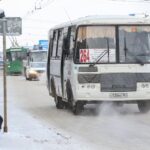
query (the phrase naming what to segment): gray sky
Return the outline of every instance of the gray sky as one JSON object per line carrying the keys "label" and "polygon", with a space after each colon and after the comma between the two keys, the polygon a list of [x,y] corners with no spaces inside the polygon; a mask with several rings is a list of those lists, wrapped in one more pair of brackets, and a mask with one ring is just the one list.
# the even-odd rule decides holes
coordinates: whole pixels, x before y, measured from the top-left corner
{"label": "gray sky", "polygon": [[[27,0],[23,1],[19,0],[3,0],[1,1],[0,2],[0,8],[4,10],[7,17],[22,17],[23,23],[23,33],[22,35],[17,37],[18,42],[21,46],[24,45],[30,45],[37,44],[39,40],[43,39],[47,39],[48,31],[51,27],[57,24],[69,21],[69,19],[73,20],[78,18],[81,17],[92,15],[127,15],[131,13],[135,13],[139,15],[143,14],[144,13],[150,14],[150,1],[138,0]],[[10,43],[10,39],[12,37],[7,38],[7,46],[8,48],[11,44]],[[2,47],[3,46],[0,46],[0,51]]]}

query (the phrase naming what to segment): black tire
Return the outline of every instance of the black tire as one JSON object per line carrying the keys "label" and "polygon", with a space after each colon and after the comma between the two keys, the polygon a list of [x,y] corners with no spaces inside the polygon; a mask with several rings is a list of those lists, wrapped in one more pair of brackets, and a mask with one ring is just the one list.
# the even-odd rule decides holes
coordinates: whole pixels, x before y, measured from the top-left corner
{"label": "black tire", "polygon": [[68,108],[69,106],[72,110],[73,108],[73,95],[70,82],[68,82],[66,86],[67,94],[68,104]]}
{"label": "black tire", "polygon": [[81,101],[77,101],[74,105],[74,101],[73,94],[70,82],[67,82],[66,86],[67,94],[68,103],[66,104],[68,104],[68,108],[70,108],[75,115],[78,115],[83,111],[84,107],[84,103]]}
{"label": "black tire", "polygon": [[73,106],[73,113],[76,115],[82,114],[81,113],[84,109],[84,104],[81,102],[76,102],[75,106]]}
{"label": "black tire", "polygon": [[54,81],[55,80],[51,79],[51,93],[52,91],[51,95],[55,98],[54,99],[56,106],[57,109],[63,109],[65,105],[66,104],[62,101],[62,97],[57,96],[55,86]]}
{"label": "black tire", "polygon": [[52,78],[51,81],[51,93],[52,97],[56,98],[55,97],[56,94],[55,89],[54,80]]}
{"label": "black tire", "polygon": [[139,111],[142,113],[148,113],[146,112],[150,111],[150,101],[139,101],[138,104]]}
{"label": "black tire", "polygon": [[62,101],[62,97],[60,97],[56,95],[55,94],[55,98],[54,98],[57,110],[58,109],[63,109],[65,106],[65,102]]}

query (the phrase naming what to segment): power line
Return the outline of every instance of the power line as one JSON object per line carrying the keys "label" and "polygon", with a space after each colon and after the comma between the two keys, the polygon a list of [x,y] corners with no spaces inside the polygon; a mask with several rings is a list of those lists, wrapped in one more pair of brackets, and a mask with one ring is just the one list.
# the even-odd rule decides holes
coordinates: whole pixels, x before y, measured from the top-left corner
{"label": "power line", "polygon": [[133,1],[129,0],[107,0],[110,1],[119,2],[123,2],[136,3],[134,2],[140,3],[144,3],[142,2],[146,3],[149,3],[150,1],[150,0],[131,0]]}
{"label": "power line", "polygon": [[24,26],[25,28],[37,30],[46,30],[50,28],[48,27],[40,27],[34,26],[36,27],[28,26]]}
{"label": "power line", "polygon": [[48,23],[46,22],[51,23],[58,23],[60,21],[56,20],[50,20],[38,19],[26,18],[24,19],[27,20],[37,22],[41,22],[44,23],[42,22]]}
{"label": "power line", "polygon": [[25,16],[22,18],[24,19],[31,15],[35,14],[36,12],[43,9],[53,3],[55,0],[46,0],[48,1],[40,0],[36,0],[36,1],[33,8],[27,12]]}
{"label": "power line", "polygon": [[65,8],[64,9],[65,13],[71,24],[72,24],[71,18],[70,18],[69,14]]}

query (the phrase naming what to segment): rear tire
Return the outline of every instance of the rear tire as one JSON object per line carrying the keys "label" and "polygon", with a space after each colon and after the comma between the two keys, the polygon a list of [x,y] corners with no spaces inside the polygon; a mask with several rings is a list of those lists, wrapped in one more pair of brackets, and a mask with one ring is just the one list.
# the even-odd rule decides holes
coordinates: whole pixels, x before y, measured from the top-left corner
{"label": "rear tire", "polygon": [[70,82],[68,82],[66,86],[67,94],[68,104],[69,108],[73,109],[73,107],[74,103],[73,105],[74,100],[73,99],[73,95]]}
{"label": "rear tire", "polygon": [[68,81],[66,85],[67,96],[68,102],[67,101],[68,106],[75,115],[78,115],[83,111],[84,107],[84,103],[81,101],[79,101],[75,102],[74,99],[72,90],[70,82]]}
{"label": "rear tire", "polygon": [[142,113],[148,113],[146,112],[150,111],[150,101],[139,101],[138,104],[139,111]]}
{"label": "rear tire", "polygon": [[75,115],[79,115],[84,109],[84,104],[81,102],[76,102],[75,106],[73,106],[73,112]]}
{"label": "rear tire", "polygon": [[65,106],[65,102],[62,101],[62,97],[60,97],[56,95],[55,94],[55,98],[54,98],[57,110],[58,109],[63,109]]}

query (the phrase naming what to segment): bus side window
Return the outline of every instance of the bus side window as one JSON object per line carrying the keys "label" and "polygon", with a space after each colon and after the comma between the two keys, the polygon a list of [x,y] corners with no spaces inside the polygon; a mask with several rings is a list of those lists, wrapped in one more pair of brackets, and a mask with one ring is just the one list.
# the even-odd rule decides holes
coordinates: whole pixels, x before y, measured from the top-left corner
{"label": "bus side window", "polygon": [[48,58],[52,57],[53,47],[53,33],[55,33],[51,30],[49,33],[49,39],[48,52]]}
{"label": "bus side window", "polygon": [[70,51],[71,56],[73,53],[74,47],[75,33],[75,27],[73,27],[71,28],[70,39],[70,49],[69,47]]}
{"label": "bus side window", "polygon": [[49,47],[49,51],[50,57],[52,57],[53,47],[53,38],[50,38]]}
{"label": "bus side window", "polygon": [[67,38],[69,43],[68,45],[69,53],[68,57],[72,57],[73,55],[74,46],[75,32],[75,27],[69,27],[68,30]]}
{"label": "bus side window", "polygon": [[7,52],[6,56],[8,61],[12,61],[11,55],[10,52]]}
{"label": "bus side window", "polygon": [[58,37],[57,50],[56,56],[59,58],[61,57],[62,51],[63,37],[63,30],[62,29],[58,31]]}
{"label": "bus side window", "polygon": [[52,53],[52,57],[55,57],[56,55],[57,41],[58,32],[54,31],[53,36],[53,46]]}

